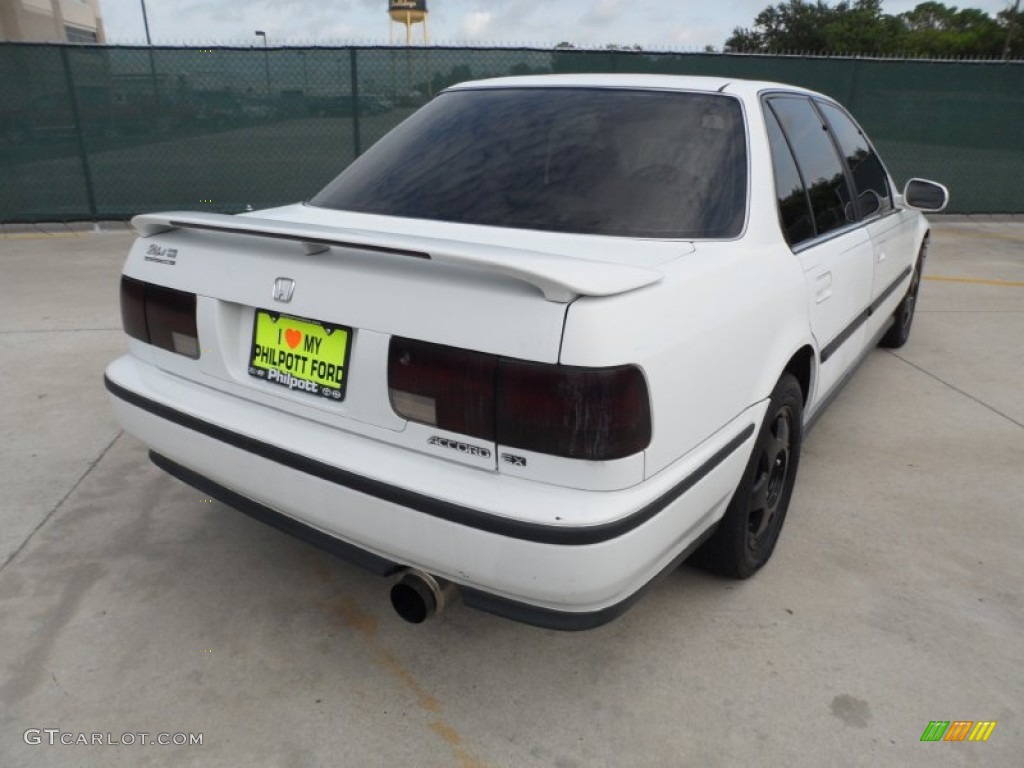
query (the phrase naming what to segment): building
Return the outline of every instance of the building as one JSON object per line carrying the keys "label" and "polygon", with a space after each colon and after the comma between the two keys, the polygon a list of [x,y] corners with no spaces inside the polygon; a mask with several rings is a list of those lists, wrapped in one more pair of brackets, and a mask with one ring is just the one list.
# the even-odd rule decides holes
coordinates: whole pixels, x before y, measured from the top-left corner
{"label": "building", "polygon": [[106,42],[99,6],[99,0],[0,0],[0,41],[98,43]]}

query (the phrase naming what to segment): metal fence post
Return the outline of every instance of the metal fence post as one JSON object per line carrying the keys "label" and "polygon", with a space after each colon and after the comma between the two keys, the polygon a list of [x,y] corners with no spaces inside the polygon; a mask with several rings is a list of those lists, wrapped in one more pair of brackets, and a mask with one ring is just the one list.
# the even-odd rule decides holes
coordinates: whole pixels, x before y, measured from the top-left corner
{"label": "metal fence post", "polygon": [[94,219],[98,219],[98,214],[90,165],[88,158],[83,128],[78,101],[68,54],[66,46],[60,45],[59,49],[67,87],[68,91],[79,151],[88,203],[90,216]]}
{"label": "metal fence post", "polygon": [[162,117],[162,106],[161,91],[159,86],[155,63],[154,53],[151,45],[148,49],[149,67],[154,96],[154,100],[155,110],[158,120]]}
{"label": "metal fence post", "polygon": [[350,47],[350,85],[352,104],[353,159],[357,157],[361,154],[360,119],[360,113],[358,83],[358,76],[357,53],[356,48]]}
{"label": "metal fence post", "polygon": [[858,100],[860,89],[861,61],[859,57],[854,57],[849,64],[851,69],[849,91],[846,101],[846,106],[852,113],[857,114],[859,109]]}

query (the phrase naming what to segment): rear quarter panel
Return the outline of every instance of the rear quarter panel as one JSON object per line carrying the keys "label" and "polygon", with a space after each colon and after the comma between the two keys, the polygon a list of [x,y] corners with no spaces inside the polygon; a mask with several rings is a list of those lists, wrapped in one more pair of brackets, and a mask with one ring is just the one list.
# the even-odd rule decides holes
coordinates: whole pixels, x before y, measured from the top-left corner
{"label": "rear quarter panel", "polygon": [[646,453],[645,475],[649,477],[688,453],[750,406],[768,397],[791,355],[811,341],[807,319],[804,280],[798,261],[784,245],[745,245],[743,240],[730,243],[699,243],[695,252],[666,267],[664,280],[655,286],[608,298],[580,298],[569,307],[560,359],[563,364],[597,366],[635,363],[643,369],[650,389],[653,427],[652,441]]}

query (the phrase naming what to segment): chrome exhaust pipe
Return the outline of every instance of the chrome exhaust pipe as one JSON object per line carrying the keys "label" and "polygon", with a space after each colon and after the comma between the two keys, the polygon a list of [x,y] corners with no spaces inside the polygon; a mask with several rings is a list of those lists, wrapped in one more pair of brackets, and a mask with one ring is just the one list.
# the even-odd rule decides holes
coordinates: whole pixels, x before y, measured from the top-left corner
{"label": "chrome exhaust pipe", "polygon": [[454,584],[417,569],[407,569],[398,582],[393,585],[390,592],[392,606],[401,618],[410,623],[422,623],[435,614],[440,614],[447,606],[455,601],[457,594],[457,588]]}

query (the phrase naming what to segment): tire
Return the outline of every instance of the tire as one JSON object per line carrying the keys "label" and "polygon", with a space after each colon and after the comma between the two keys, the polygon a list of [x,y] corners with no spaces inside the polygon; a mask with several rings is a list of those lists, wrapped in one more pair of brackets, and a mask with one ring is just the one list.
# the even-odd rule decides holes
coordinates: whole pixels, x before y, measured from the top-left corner
{"label": "tire", "polygon": [[783,525],[795,482],[802,444],[803,394],[797,378],[785,372],[774,388],[765,418],[758,433],[750,458],[731,501],[716,530],[694,555],[693,562],[701,568],[728,577],[745,579],[757,572],[771,557]]}
{"label": "tire", "polygon": [[893,317],[893,324],[878,343],[879,347],[894,349],[901,347],[908,341],[919,292],[924,258],[924,247],[915,265],[910,284],[906,294],[894,312]]}

